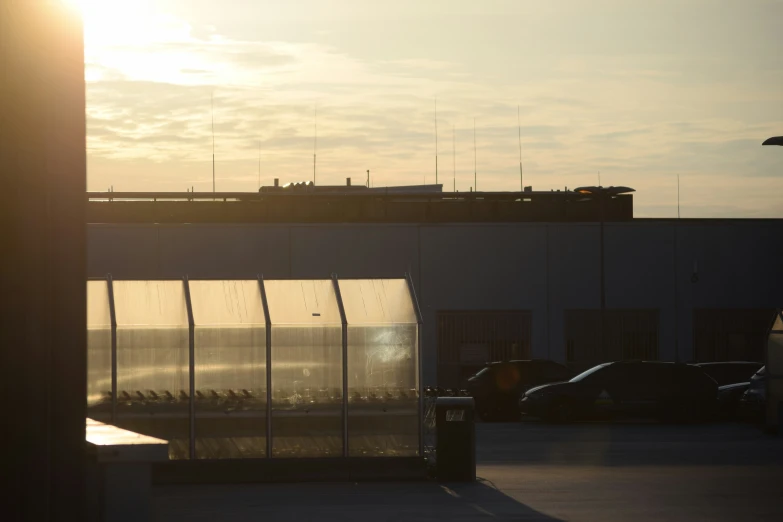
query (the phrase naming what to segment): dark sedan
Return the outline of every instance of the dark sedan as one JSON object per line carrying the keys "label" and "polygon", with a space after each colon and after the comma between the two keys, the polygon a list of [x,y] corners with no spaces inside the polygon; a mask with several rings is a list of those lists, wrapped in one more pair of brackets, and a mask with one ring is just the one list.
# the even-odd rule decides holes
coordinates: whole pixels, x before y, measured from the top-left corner
{"label": "dark sedan", "polygon": [[625,361],[601,364],[586,371],[567,382],[541,386],[528,390],[520,400],[520,412],[556,422],[567,422],[582,418],[643,417],[653,417],[663,420],[674,420],[681,421],[706,419],[715,413],[718,386],[714,380],[697,367],[689,365],[663,362]]}
{"label": "dark sedan", "polygon": [[470,395],[474,398],[476,410],[480,418],[485,421],[508,420],[519,420],[519,411],[517,405],[520,397],[527,389],[546,383],[566,381],[570,376],[568,369],[563,365],[547,360],[519,360],[517,361],[498,362],[490,364],[478,372],[467,381],[466,388]]}
{"label": "dark sedan", "polygon": [[746,420],[753,422],[763,422],[765,414],[766,400],[766,368],[762,367],[751,379],[748,388],[740,399],[739,406],[739,412],[741,417]]}
{"label": "dark sedan", "polygon": [[711,377],[721,386],[738,383],[748,382],[751,378],[763,365],[757,362],[735,361],[727,361],[725,362],[716,362],[696,363],[693,365],[700,368]]}
{"label": "dark sedan", "polygon": [[719,387],[717,400],[718,406],[718,411],[721,417],[728,419],[736,418],[741,398],[748,388],[751,383],[747,382],[742,383],[737,383],[724,385]]}

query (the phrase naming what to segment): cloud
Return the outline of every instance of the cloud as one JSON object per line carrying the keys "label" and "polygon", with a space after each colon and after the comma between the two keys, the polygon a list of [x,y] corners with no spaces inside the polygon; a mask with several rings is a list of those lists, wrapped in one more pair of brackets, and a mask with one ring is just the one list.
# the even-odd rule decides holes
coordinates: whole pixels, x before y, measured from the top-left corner
{"label": "cloud", "polygon": [[[353,40],[356,24],[336,21],[332,29],[285,40],[278,31],[266,41],[259,27],[233,30],[228,16],[211,21],[197,20],[197,9],[183,17],[164,16],[133,19],[148,28],[137,41],[129,30],[115,37],[107,30],[87,51],[89,186],[103,188],[111,184],[126,190],[211,186],[212,112],[217,159],[224,190],[243,190],[257,183],[259,145],[264,175],[287,181],[311,177],[314,139],[314,109],[318,110],[318,180],[342,184],[346,176],[363,174],[369,168],[379,184],[434,182],[435,142],[434,101],[438,98],[439,174],[452,180],[452,127],[455,132],[457,189],[466,190],[473,184],[473,123],[476,118],[476,151],[480,185],[487,190],[517,190],[519,181],[517,106],[520,110],[525,183],[544,190],[595,182],[600,169],[603,183],[636,187],[637,215],[671,215],[676,173],[680,173],[686,188],[697,179],[717,188],[709,195],[687,196],[694,215],[783,215],[770,187],[782,173],[783,156],[760,146],[761,139],[780,132],[782,93],[768,86],[783,77],[780,65],[730,52],[697,54],[697,40],[688,39],[689,52],[676,53],[676,44],[656,46],[631,39],[626,50],[610,35],[629,32],[610,27],[606,44],[587,34],[584,45],[552,41],[587,11],[554,25],[555,11],[532,12],[540,41],[517,46],[517,38],[533,38],[523,31],[490,35],[484,25],[517,9],[509,2],[502,14],[483,14],[478,33],[499,45],[492,49],[468,39],[463,27],[451,36],[452,18],[438,26],[434,40],[420,31],[419,23],[409,23],[415,9],[385,20],[375,39]],[[646,10],[603,2],[598,10],[623,9],[621,15],[643,24],[639,13]],[[405,33],[410,41],[381,41],[386,30]],[[729,73],[741,63],[742,78]],[[666,8],[679,16],[674,2]]]}

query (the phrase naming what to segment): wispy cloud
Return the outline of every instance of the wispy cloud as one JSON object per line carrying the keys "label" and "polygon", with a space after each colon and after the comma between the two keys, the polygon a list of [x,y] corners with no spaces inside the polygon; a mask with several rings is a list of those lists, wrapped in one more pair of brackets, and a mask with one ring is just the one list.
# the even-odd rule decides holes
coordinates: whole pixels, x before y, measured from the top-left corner
{"label": "wispy cloud", "polygon": [[[211,187],[212,117],[221,190],[255,190],[261,149],[262,182],[311,177],[315,107],[318,111],[318,175],[320,183],[344,183],[344,177],[371,169],[379,183],[394,184],[433,182],[435,158],[435,98],[438,104],[440,174],[451,181],[452,127],[456,135],[457,188],[466,191],[473,183],[473,121],[475,116],[479,180],[484,190],[518,190],[517,105],[522,115],[521,129],[526,183],[543,190],[594,182],[600,169],[604,183],[634,186],[638,215],[673,215],[671,203],[676,173],[688,180],[710,180],[710,193],[687,201],[694,215],[783,215],[783,206],[769,195],[783,173],[783,155],[759,146],[765,137],[783,132],[783,93],[773,86],[783,80],[783,66],[773,61],[753,58],[759,36],[722,55],[684,35],[679,46],[661,37],[652,43],[608,22],[608,12],[650,36],[668,23],[683,27],[699,5],[664,2],[673,22],[648,10],[610,1],[596,3],[593,10],[525,9],[525,31],[504,33],[499,29],[520,15],[516,2],[499,2],[482,10],[462,2],[433,30],[445,40],[439,46],[415,19],[418,7],[404,2],[388,12],[382,23],[356,24],[356,18],[335,18],[328,28],[311,16],[306,34],[294,11],[283,9],[278,15],[225,0],[224,15],[203,14],[206,4],[191,1],[177,16],[176,0],[168,0],[141,12],[126,8],[123,27],[88,27],[87,44],[89,187],[97,190],[113,184],[117,190],[182,190],[184,186]],[[605,31],[600,39],[579,24],[579,17],[589,17]],[[355,4],[357,17],[380,17],[376,9]],[[354,39],[367,27],[376,27],[376,38]],[[234,14],[258,18],[258,30]],[[694,27],[704,38],[713,38],[710,27]],[[460,28],[466,19],[475,23],[471,33]],[[429,6],[424,15],[437,18],[438,10]]]}

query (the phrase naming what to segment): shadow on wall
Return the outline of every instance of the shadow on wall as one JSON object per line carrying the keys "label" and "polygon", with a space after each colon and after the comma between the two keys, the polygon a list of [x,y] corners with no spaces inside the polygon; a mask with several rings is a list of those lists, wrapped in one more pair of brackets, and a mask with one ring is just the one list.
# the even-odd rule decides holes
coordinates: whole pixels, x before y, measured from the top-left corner
{"label": "shadow on wall", "polygon": [[155,520],[162,522],[183,520],[198,521],[213,521],[218,512],[220,520],[228,522],[236,520],[269,520],[284,521],[317,520],[321,522],[340,521],[449,521],[518,520],[552,522],[560,520],[546,515],[518,502],[496,489],[488,482],[453,484],[410,482],[412,483],[294,484],[179,486],[160,486],[155,489]]}

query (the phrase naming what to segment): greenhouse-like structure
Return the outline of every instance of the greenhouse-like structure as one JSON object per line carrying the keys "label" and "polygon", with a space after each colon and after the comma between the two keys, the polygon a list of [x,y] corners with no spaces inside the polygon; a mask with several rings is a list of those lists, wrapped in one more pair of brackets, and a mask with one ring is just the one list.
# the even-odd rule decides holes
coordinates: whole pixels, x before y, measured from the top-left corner
{"label": "greenhouse-like structure", "polygon": [[422,416],[420,344],[421,317],[410,279],[239,280],[113,280],[109,278],[88,281],[88,417],[168,441],[171,460],[290,459],[364,457],[422,457]]}

